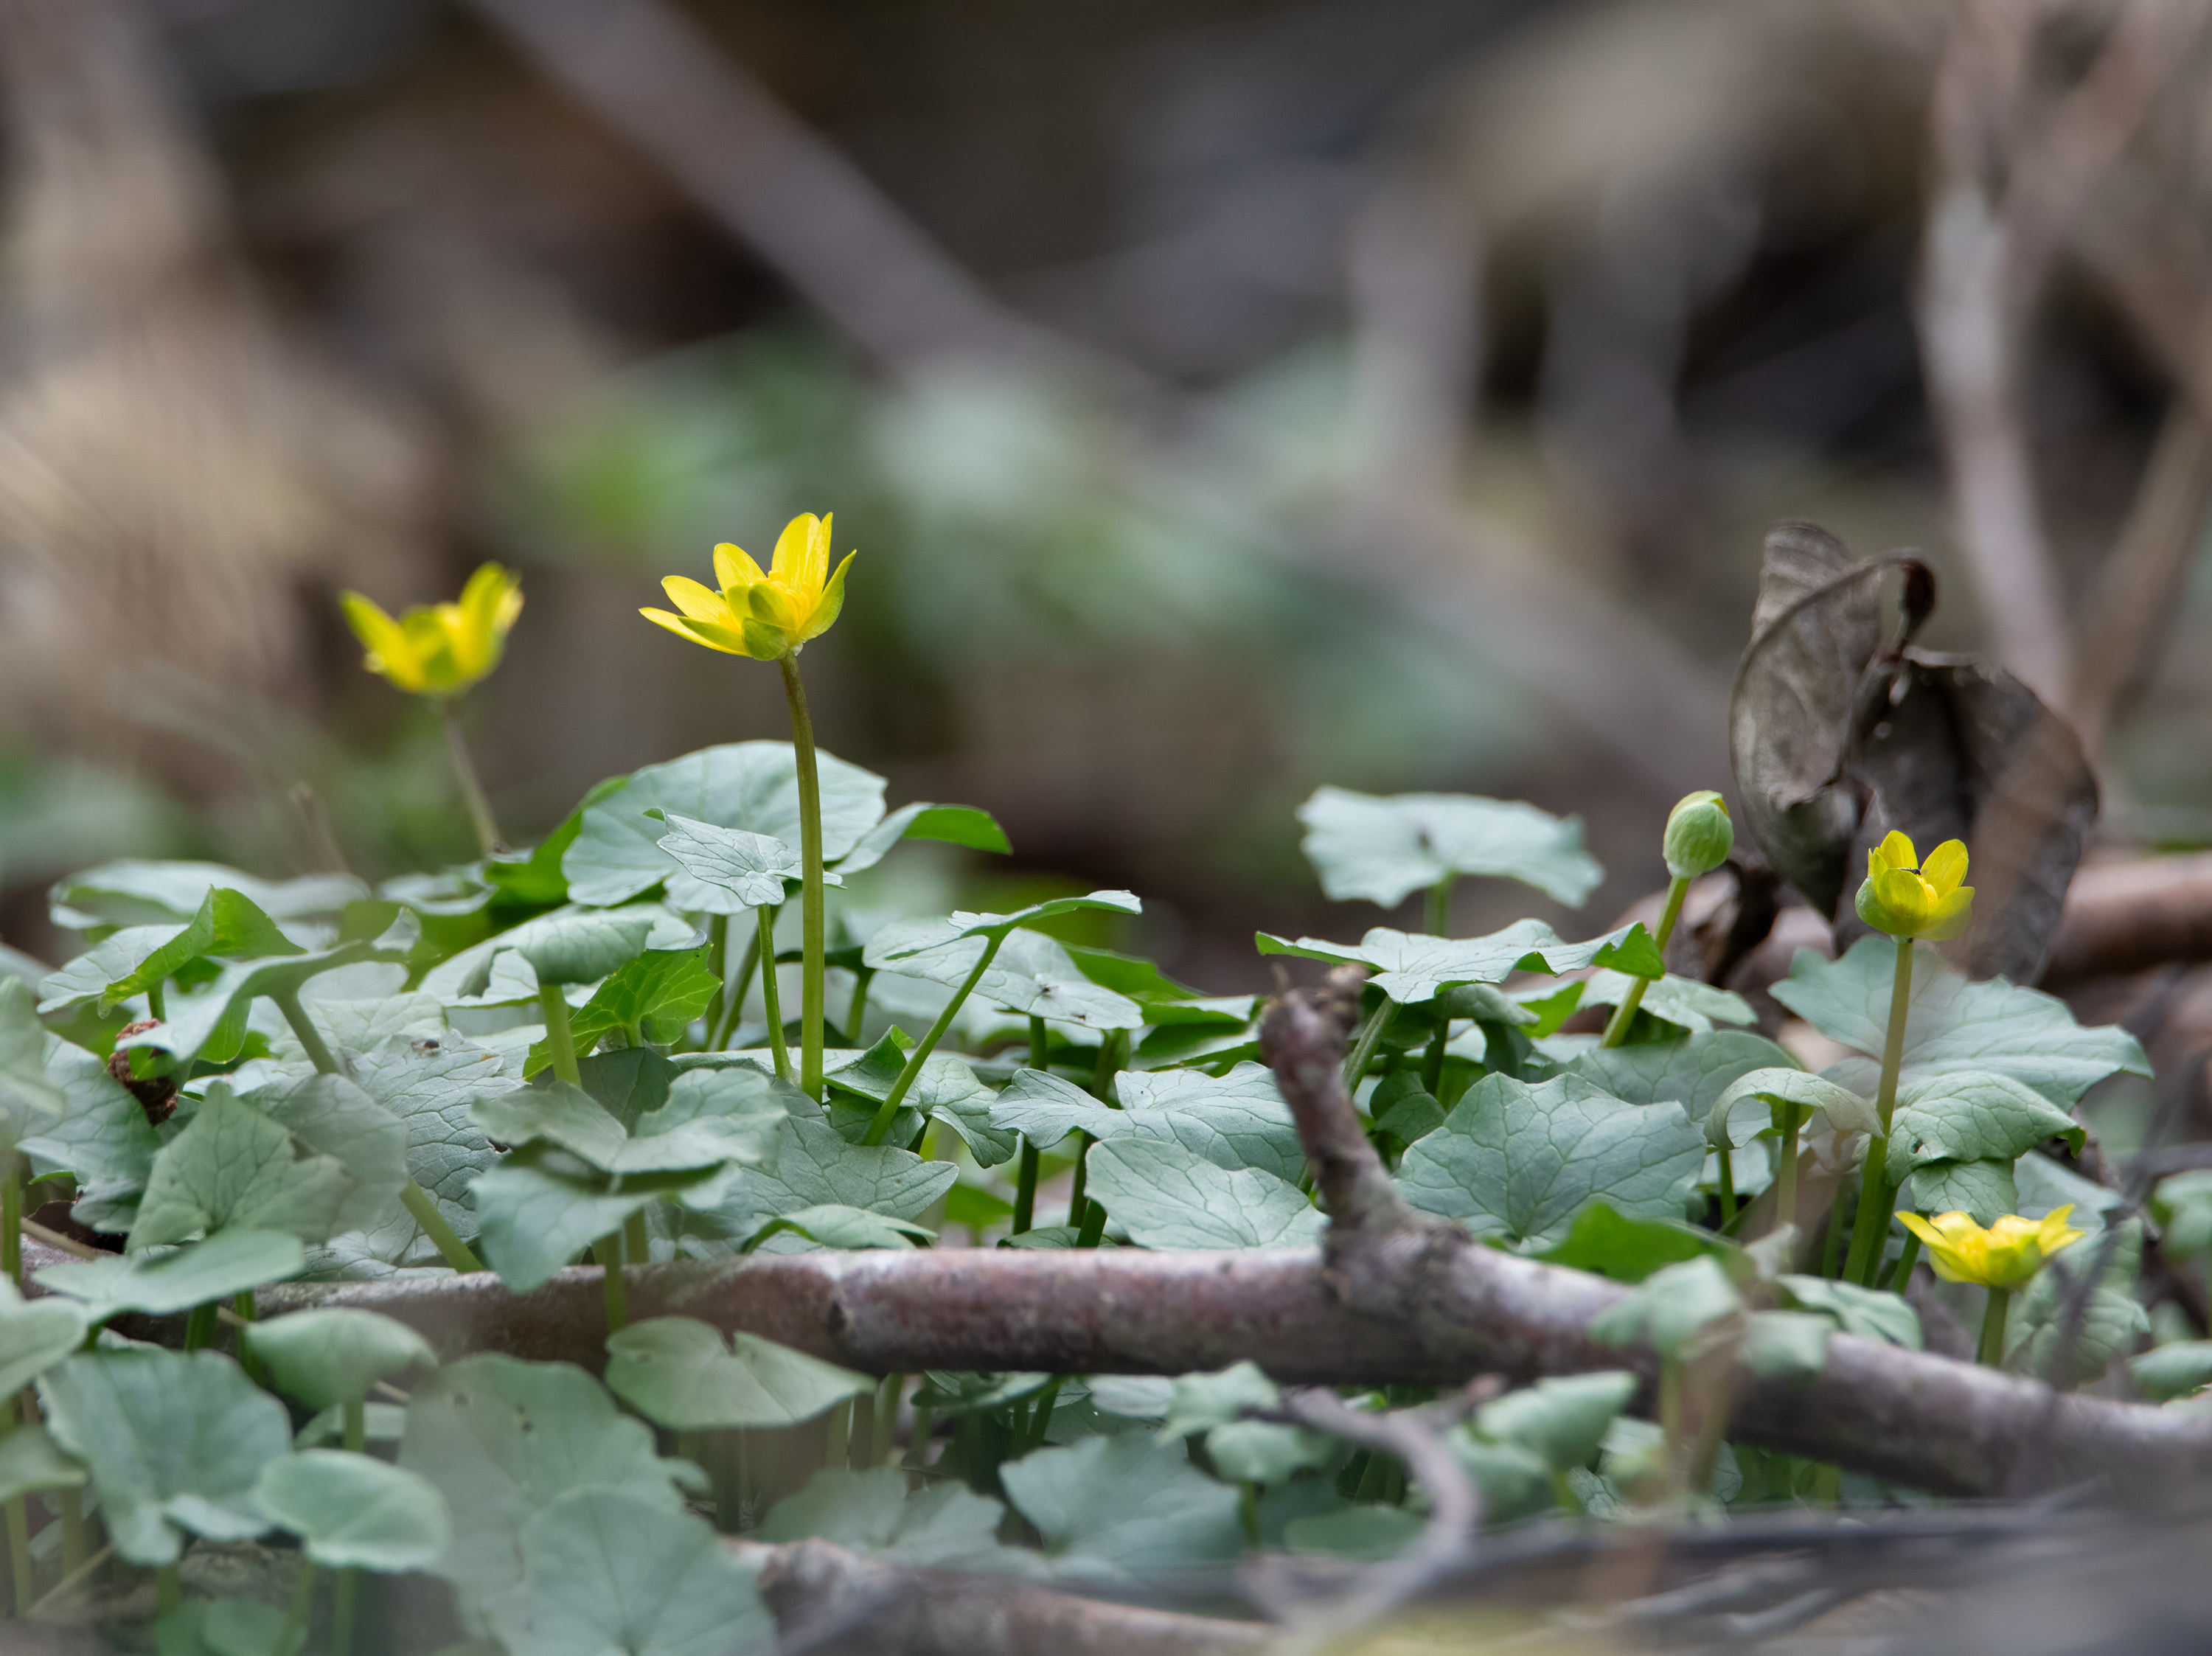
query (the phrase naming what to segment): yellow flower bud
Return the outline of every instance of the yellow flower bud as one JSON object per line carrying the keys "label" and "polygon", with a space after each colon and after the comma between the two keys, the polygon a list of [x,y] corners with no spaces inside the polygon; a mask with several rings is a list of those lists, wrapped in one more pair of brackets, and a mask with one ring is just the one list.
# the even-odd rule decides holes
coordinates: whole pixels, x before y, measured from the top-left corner
{"label": "yellow flower bud", "polygon": [[498,565],[487,563],[474,572],[459,601],[412,608],[397,621],[364,595],[349,591],[341,594],[341,605],[350,627],[367,650],[364,666],[407,693],[445,699],[458,695],[489,675],[501,661],[505,638],[519,615],[524,601],[516,576]]}
{"label": "yellow flower bud", "polygon": [[1956,839],[1942,843],[1922,864],[1911,840],[1901,832],[1893,830],[1869,855],[1869,875],[1856,896],[1856,913],[1872,928],[1899,938],[1942,941],[1960,935],[1970,922],[1974,889],[1961,884],[1969,864],[1965,845]]}
{"label": "yellow flower bud", "polygon": [[768,573],[733,543],[716,546],[714,560],[720,591],[684,577],[665,578],[663,589],[681,614],[648,607],[640,611],[646,618],[689,640],[723,652],[772,661],[795,652],[833,625],[842,609],[849,555],[830,573],[832,518],[804,514],[790,521],[780,537]]}
{"label": "yellow flower bud", "polygon": [[1674,808],[1667,822],[1662,844],[1663,858],[1671,877],[1679,879],[1694,878],[1719,868],[1727,859],[1733,847],[1733,827],[1722,795],[1713,791],[1701,791],[1685,796]]}
{"label": "yellow flower bud", "polygon": [[2027,1283],[2051,1256],[2087,1233],[2067,1224],[2072,1204],[2058,1207],[2039,1221],[2008,1214],[1986,1229],[1962,1210],[1946,1213],[1929,1220],[1916,1214],[1899,1212],[1897,1218],[1928,1247],[1934,1269],[1945,1280],[2010,1290]]}

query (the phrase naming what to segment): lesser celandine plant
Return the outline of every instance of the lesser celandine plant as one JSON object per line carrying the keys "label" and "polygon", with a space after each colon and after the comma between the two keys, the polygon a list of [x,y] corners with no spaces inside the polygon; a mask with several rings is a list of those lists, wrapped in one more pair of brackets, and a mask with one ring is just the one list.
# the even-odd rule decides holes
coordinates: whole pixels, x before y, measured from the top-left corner
{"label": "lesser celandine plant", "polygon": [[2087,1234],[2069,1223],[2071,1204],[2056,1208],[2039,1220],[2008,1213],[1986,1228],[1964,1211],[1945,1212],[1930,1220],[1911,1213],[1899,1213],[1899,1221],[1927,1246],[1932,1267],[1943,1280],[1985,1287],[1988,1297],[1978,1351],[1979,1362],[1991,1367],[2002,1366],[2004,1360],[2008,1302],[2013,1293],[2027,1283],[2053,1254]]}
{"label": "lesser celandine plant", "polygon": [[[1733,849],[1733,828],[1724,801],[1717,792],[1705,789],[1686,796],[1671,810],[1662,838],[1662,853],[1669,875],[1669,885],[1661,920],[1653,938],[1656,947],[1663,952],[1679,920],[1691,882],[1723,866]],[[1639,976],[1633,979],[1609,1020],[1601,1040],[1606,1046],[1620,1046],[1633,1022],[1650,980]]]}
{"label": "lesser celandine plant", "polygon": [[[821,798],[812,728],[798,665],[799,650],[834,624],[842,608],[851,553],[831,573],[832,516],[793,518],[778,538],[769,572],[733,543],[717,544],[713,556],[720,591],[679,575],[664,579],[663,589],[681,614],[646,607],[641,614],[677,635],[719,652],[779,664],[791,718],[801,809],[803,959],[801,1089],[817,1101],[822,1095],[825,936]],[[763,973],[773,975],[774,959],[763,958]]]}
{"label": "lesser celandine plant", "polygon": [[1909,835],[1893,829],[1869,854],[1869,873],[1856,897],[1856,912],[1866,925],[1894,938],[1896,963],[1875,1107],[1881,1131],[1869,1141],[1844,1277],[1872,1286],[1876,1279],[1897,1193],[1887,1177],[1887,1158],[1911,998],[1915,941],[1946,941],[1960,934],[1971,921],[1974,889],[1962,883],[1968,869],[1967,847],[1956,839],[1942,843],[1922,862]]}
{"label": "lesser celandine plant", "polygon": [[487,856],[502,846],[498,828],[469,752],[456,711],[456,701],[498,667],[505,640],[522,610],[523,597],[517,578],[499,565],[486,562],[472,574],[459,601],[411,608],[397,620],[357,591],[341,594],[341,606],[350,627],[367,651],[363,665],[403,691],[426,699],[435,707],[446,725],[451,761],[481,848]]}

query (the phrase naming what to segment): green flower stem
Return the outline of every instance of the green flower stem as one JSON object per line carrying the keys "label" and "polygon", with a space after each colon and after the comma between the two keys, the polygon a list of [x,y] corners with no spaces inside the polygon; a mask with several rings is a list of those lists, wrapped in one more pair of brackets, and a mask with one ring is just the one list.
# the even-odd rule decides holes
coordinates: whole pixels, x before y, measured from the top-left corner
{"label": "green flower stem", "polygon": [[166,979],[151,984],[147,990],[149,1016],[156,1022],[166,1022]]}
{"label": "green flower stem", "polygon": [[[351,1656],[360,1572],[348,1568],[337,1572],[334,1583],[329,1648],[331,1656]],[[357,1454],[366,1453],[365,1401],[358,1398],[347,1400],[343,1406],[343,1448]]]}
{"label": "green flower stem", "polygon": [[907,1377],[898,1373],[884,1376],[879,1386],[872,1417],[868,1466],[872,1469],[885,1465],[894,1448],[897,1414]]}
{"label": "green flower stem", "polygon": [[1075,1246],[1084,1249],[1096,1248],[1103,1240],[1108,1214],[1103,1204],[1092,1199],[1088,1203],[1085,1215]]}
{"label": "green flower stem", "polygon": [[623,1235],[625,1263],[641,1265],[650,1262],[650,1239],[644,1210],[641,1210],[630,1216],[625,1222]]}
{"label": "green flower stem", "polygon": [[451,1269],[459,1274],[473,1274],[483,1271],[482,1263],[437,1210],[430,1196],[410,1177],[401,1193],[402,1202],[422,1231],[430,1240]]}
{"label": "green flower stem", "polygon": [[1832,1279],[1838,1277],[1844,1229],[1844,1211],[1843,1192],[1840,1183],[1831,1196],[1826,1232],[1822,1251],[1820,1275]]}
{"label": "green flower stem", "polygon": [[831,1471],[849,1470],[852,1436],[854,1421],[854,1399],[848,1398],[834,1408],[828,1417],[823,1447],[823,1468]]}
{"label": "green flower stem", "polygon": [[1426,925],[1429,935],[1442,937],[1449,936],[1450,896],[1456,876],[1447,874],[1436,882],[1428,890],[1426,903]]}
{"label": "green flower stem", "polygon": [[[710,1029],[708,1050],[717,1051],[726,1050],[741,1016],[743,1004],[761,952],[757,933],[746,941],[733,974],[726,978],[724,995],[715,1022]],[[725,927],[732,925],[733,917],[722,917]]]}
{"label": "green flower stem", "polygon": [[76,1575],[83,1568],[90,1553],[81,1490],[72,1488],[55,1492],[54,1501],[62,1532],[62,1562],[65,1580]]}
{"label": "green flower stem", "polygon": [[235,1340],[234,1355],[247,1378],[264,1389],[270,1389],[264,1367],[249,1341],[243,1338],[242,1327],[257,1320],[257,1304],[255,1292],[248,1288],[233,1297],[232,1310],[241,1328],[240,1336]]}
{"label": "green flower stem", "polygon": [[204,1349],[212,1344],[218,1325],[219,1309],[216,1302],[210,1301],[193,1307],[188,1313],[184,1340],[184,1349],[188,1351]]}
{"label": "green flower stem", "polygon": [[[1021,1234],[1033,1228],[1036,1190],[1040,1169],[1041,1156],[1037,1145],[1024,1135],[1021,1145],[1017,1194],[1010,1234]],[[1034,1015],[1030,1019],[1029,1044],[1029,1067],[1042,1072],[1048,1069],[1048,1038],[1045,1020]]]}
{"label": "green flower stem", "polygon": [[861,1032],[861,1025],[867,1005],[874,970],[863,964],[854,968],[854,988],[847,1018],[848,1045],[858,1047],[866,1045]]}
{"label": "green flower stem", "polygon": [[818,1103],[823,1096],[823,999],[825,945],[823,851],[818,773],[810,717],[794,653],[787,653],[779,659],[790,712],[799,792],[803,875],[803,1002],[801,1089]]}
{"label": "green flower stem", "polygon": [[446,730],[449,756],[459,788],[483,856],[489,857],[506,848],[471,755],[453,698],[441,697],[434,701]]}
{"label": "green flower stem", "polygon": [[557,1078],[573,1086],[581,1086],[578,1059],[569,1021],[569,1010],[562,986],[556,984],[540,984],[539,998],[544,1016],[550,1065]]}
{"label": "green flower stem", "polygon": [[[321,1570],[302,1556],[293,1596],[275,1643],[278,1650],[297,1649],[303,1642],[310,1620],[315,1585]],[[157,1572],[157,1586],[165,1576],[173,1578],[177,1571],[173,1565]],[[174,1608],[174,1602],[164,1604],[163,1608]]]}
{"label": "green flower stem", "polygon": [[925,1063],[943,1038],[966,1000],[991,964],[1006,934],[1003,931],[992,934],[976,964],[947,1004],[921,1042],[909,1054],[908,1062],[876,1114],[862,1142],[870,1146],[882,1143],[906,1095],[919,1076]]}
{"label": "green flower stem", "polygon": [[604,1294],[608,1330],[610,1336],[627,1325],[626,1298],[621,1232],[615,1232],[592,1244],[592,1254],[603,1270]]}
{"label": "green flower stem", "polygon": [[[156,1567],[155,1573],[157,1611],[163,1613],[178,1608],[181,1602],[181,1583],[179,1565],[172,1564]],[[313,1568],[310,1566],[305,1573],[311,1581]],[[295,1592],[295,1603],[304,1595],[304,1592]],[[301,1616],[301,1626],[304,1630],[305,1613]]]}
{"label": "green flower stem", "polygon": [[1798,1104],[1784,1102],[1775,1107],[1778,1120],[1781,1158],[1777,1174],[1777,1226],[1795,1225],[1796,1216],[1800,1122]]}
{"label": "green flower stem", "polygon": [[1895,1104],[1911,988],[1913,946],[1910,939],[1898,939],[1892,999],[1876,1105],[1882,1131],[1869,1140],[1862,1180],[1862,1198],[1844,1277],[1872,1287],[1879,1272],[1896,1192],[1887,1180],[1887,1145]]}
{"label": "green flower stem", "polygon": [[[27,1616],[36,1598],[35,1581],[29,1545],[28,1514],[26,1496],[18,1495],[4,1504],[4,1521],[9,1559],[14,1605],[17,1616]],[[13,1395],[0,1400],[0,1430],[14,1426],[20,1405]]]}
{"label": "green flower stem", "polygon": [[1440,1016],[1438,1028],[1424,1057],[1421,1073],[1424,1089],[1433,1099],[1440,1091],[1450,1031],[1450,1018]]}
{"label": "green flower stem", "polygon": [[928,1404],[918,1403],[915,1407],[908,1447],[907,1468],[919,1474],[927,1468],[930,1446],[935,1426],[933,1410]]}
{"label": "green flower stem", "polygon": [[1365,1074],[1398,1009],[1395,1002],[1385,997],[1363,1022],[1356,1034],[1344,1064],[1343,1075],[1347,1091],[1354,1091]]}
{"label": "green flower stem", "polygon": [[1991,1285],[1988,1289],[1987,1304],[1980,1337],[1978,1360],[1984,1366],[2001,1368],[2004,1360],[2008,1316],[2011,1289]]}
{"label": "green flower stem", "polygon": [[776,1076],[781,1080],[791,1081],[792,1074],[786,1041],[786,1029],[781,1005],[774,937],[777,906],[767,905],[757,909],[758,933],[756,948],[763,966],[762,980],[765,1014],[769,1026]]}
{"label": "green flower stem", "polygon": [[1087,1153],[1094,1141],[1090,1134],[1079,1130],[1074,1136],[1076,1143],[1076,1158],[1072,1177],[1070,1200],[1066,1223],[1080,1231],[1089,1209],[1086,1199]]}
{"label": "green flower stem", "polygon": [[1044,1447],[1047,1433],[1056,1404],[1056,1400],[1063,1382],[1063,1377],[1054,1376],[1039,1394],[1035,1403],[1030,1429],[1019,1453],[1032,1453]]}
{"label": "green flower stem", "polygon": [[1719,1176],[1719,1188],[1723,1231],[1732,1229],[1737,1218],[1738,1203],[1735,1186],[1731,1144],[1724,1138],[1717,1149]]}
{"label": "green flower stem", "polygon": [[20,1291],[23,1282],[21,1227],[24,1217],[24,1192],[21,1160],[11,1151],[0,1157],[0,1273]]}
{"label": "green flower stem", "polygon": [[269,998],[275,1004],[319,1074],[339,1074],[339,1067],[325,1040],[304,1009],[296,986],[270,992]]}
{"label": "green flower stem", "polygon": [[[1650,980],[1635,977],[1607,1024],[1601,1043],[1603,1047],[1615,1047],[1623,1043]],[[1671,881],[1665,907],[1653,941],[1662,954],[1679,919],[1690,883],[1686,878],[1676,877]]]}
{"label": "green flower stem", "polygon": [[1905,1292],[1914,1269],[1917,1265],[1922,1244],[1919,1236],[1908,1229],[1899,1259],[1883,1282],[1884,1288],[1901,1295]]}

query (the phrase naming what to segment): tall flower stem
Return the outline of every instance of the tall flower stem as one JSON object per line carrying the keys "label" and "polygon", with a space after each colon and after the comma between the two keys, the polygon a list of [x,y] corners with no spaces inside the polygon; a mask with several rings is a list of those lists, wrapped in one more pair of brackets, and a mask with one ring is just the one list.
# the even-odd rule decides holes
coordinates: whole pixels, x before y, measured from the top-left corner
{"label": "tall flower stem", "polygon": [[763,992],[775,1072],[779,1078],[788,1082],[793,1077],[786,1042],[786,1028],[780,1000],[780,984],[777,977],[774,932],[777,908],[765,904],[756,912],[758,917],[757,938],[755,948],[763,968]]}
{"label": "tall flower stem", "polygon": [[[27,1615],[36,1597],[26,1496],[17,1495],[5,1502],[4,1521],[15,1614]],[[0,1429],[14,1424],[19,1405],[16,1398],[12,1396],[0,1401]]]}
{"label": "tall flower stem", "polygon": [[[1033,1228],[1036,1192],[1041,1166],[1041,1156],[1037,1144],[1025,1134],[1021,1140],[1017,1191],[1010,1234],[1021,1234]],[[1033,1015],[1030,1020],[1029,1067],[1042,1072],[1048,1069],[1048,1038],[1044,1019]]]}
{"label": "tall flower stem", "polygon": [[1441,937],[1449,936],[1450,896],[1455,877],[1448,873],[1434,883],[1427,892],[1425,917],[1428,934]]}
{"label": "tall flower stem", "polygon": [[807,704],[794,652],[778,658],[790,711],[800,803],[803,876],[803,1000],[801,1089],[818,1103],[823,1095],[823,999],[825,944],[823,852],[818,769]]}
{"label": "tall flower stem", "polygon": [[[726,1050],[741,1016],[743,1003],[762,952],[757,931],[747,941],[733,972],[726,980],[724,998],[713,1028],[709,1031],[708,1051]],[[734,917],[724,917],[724,925],[730,926]]]}
{"label": "tall flower stem", "polygon": [[556,984],[541,984],[539,994],[551,1067],[557,1078],[573,1086],[581,1087],[580,1071],[569,1019],[569,1010],[562,986]]}
{"label": "tall flower stem", "polygon": [[1346,1089],[1357,1089],[1397,1011],[1396,1003],[1385,997],[1358,1028],[1345,1061],[1343,1073]]}
{"label": "tall flower stem", "polygon": [[1843,1278],[1872,1287],[1878,1275],[1897,1192],[1887,1178],[1887,1146],[1897,1092],[1911,990],[1913,944],[1909,938],[1898,941],[1892,1000],[1878,1092],[1875,1103],[1881,1131],[1869,1139],[1861,1183],[1862,1195]]}
{"label": "tall flower stem", "polygon": [[952,996],[927,1034],[909,1056],[907,1064],[873,1119],[862,1143],[871,1146],[883,1143],[906,1095],[919,1076],[925,1063],[950,1028],[957,1013],[994,960],[1007,933],[1001,931],[992,934],[975,966]]}
{"label": "tall flower stem", "polygon": [[[1607,1022],[1600,1045],[1615,1048],[1624,1041],[1650,980],[1639,976],[1633,979]],[[1671,881],[1667,901],[1654,939],[1657,949],[1662,953],[1680,918],[1690,883],[1687,878],[1675,877]]]}
{"label": "tall flower stem", "polygon": [[2002,1368],[2004,1359],[2010,1289],[1992,1286],[1988,1289],[1987,1304],[1980,1337],[1978,1362],[1985,1367]]}
{"label": "tall flower stem", "polygon": [[0,1156],[0,1274],[20,1292],[23,1279],[21,1240],[21,1228],[23,1217],[24,1193],[21,1160],[11,1150]]}
{"label": "tall flower stem", "polygon": [[506,849],[492,810],[473,761],[459,714],[456,698],[437,697],[434,702],[445,728],[450,761],[461,796],[483,854],[487,857]]}
{"label": "tall flower stem", "polygon": [[1776,1222],[1778,1228],[1796,1223],[1798,1174],[1799,1105],[1785,1101],[1776,1107],[1780,1132],[1780,1160],[1777,1177],[1777,1203]]}

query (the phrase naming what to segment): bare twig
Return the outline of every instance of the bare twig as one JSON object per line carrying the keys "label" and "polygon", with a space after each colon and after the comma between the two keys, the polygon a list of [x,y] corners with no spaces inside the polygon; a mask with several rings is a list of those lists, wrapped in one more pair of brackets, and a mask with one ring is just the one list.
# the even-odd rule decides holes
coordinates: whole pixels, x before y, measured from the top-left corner
{"label": "bare twig", "polygon": [[726,1544],[738,1558],[759,1570],[761,1587],[780,1623],[780,1656],[1228,1656],[1263,1648],[1270,1631],[1259,1624],[1085,1599],[1021,1579],[979,1573],[904,1567],[817,1539],[776,1545],[738,1542]]}
{"label": "bare twig", "polygon": [[1476,1382],[1437,1409],[1407,1409],[1369,1415],[1352,1408],[1333,1392],[1317,1388],[1285,1391],[1279,1404],[1279,1416],[1399,1460],[1429,1501],[1429,1515],[1421,1539],[1406,1553],[1362,1571],[1349,1591],[1325,1606],[1304,1613],[1274,1650],[1276,1656],[1304,1656],[1346,1635],[1376,1625],[1468,1568],[1474,1559],[1483,1510],[1480,1493],[1442,1435],[1500,1387],[1494,1380]]}

